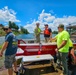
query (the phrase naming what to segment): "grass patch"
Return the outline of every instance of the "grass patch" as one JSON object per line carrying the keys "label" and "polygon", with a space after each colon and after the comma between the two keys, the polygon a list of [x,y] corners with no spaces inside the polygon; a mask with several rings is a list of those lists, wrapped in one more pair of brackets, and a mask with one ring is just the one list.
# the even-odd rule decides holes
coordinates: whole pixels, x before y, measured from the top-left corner
{"label": "grass patch", "polygon": [[0,45],[0,50],[2,47],[2,45]]}
{"label": "grass patch", "polygon": [[0,57],[0,69],[3,65],[4,67],[4,56]]}
{"label": "grass patch", "polygon": [[[0,69],[4,64],[4,54],[1,58],[0,56]],[[0,47],[0,51],[2,47],[2,46],[1,44]]]}

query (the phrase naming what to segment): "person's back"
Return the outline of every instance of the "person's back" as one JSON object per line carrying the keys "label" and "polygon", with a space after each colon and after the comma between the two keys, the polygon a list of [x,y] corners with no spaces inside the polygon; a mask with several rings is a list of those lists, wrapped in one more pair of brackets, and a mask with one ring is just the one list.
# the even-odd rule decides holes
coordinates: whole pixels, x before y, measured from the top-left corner
{"label": "person's back", "polygon": [[58,34],[57,42],[58,48],[60,46],[63,41],[63,40],[67,40],[67,42],[65,46],[64,46],[60,49],[58,50],[61,52],[70,52],[68,51],[69,47],[69,36],[68,32],[64,30],[65,31],[63,31]]}
{"label": "person's back", "polygon": [[7,47],[6,50],[5,55],[9,55],[16,54],[17,50],[17,45],[18,45],[16,36],[11,32],[9,33],[5,36],[5,41],[8,41],[9,42]]}

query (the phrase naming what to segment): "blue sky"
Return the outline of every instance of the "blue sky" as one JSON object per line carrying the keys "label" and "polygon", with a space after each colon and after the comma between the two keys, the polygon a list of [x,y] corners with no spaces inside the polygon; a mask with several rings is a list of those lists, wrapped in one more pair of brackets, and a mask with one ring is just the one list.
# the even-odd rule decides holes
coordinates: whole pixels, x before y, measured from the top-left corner
{"label": "blue sky", "polygon": [[8,21],[10,21],[14,22],[20,26],[24,26],[25,28],[29,30],[29,32],[33,32],[34,28],[35,28],[35,24],[36,22],[40,22],[41,26],[40,24],[40,27],[43,31],[44,27],[44,24],[47,23],[50,25],[48,26],[52,28],[52,30],[58,29],[57,28],[57,26],[61,23],[63,23],[65,26],[69,24],[70,23],[75,23],[76,21],[76,1],[74,0],[0,0],[0,23],[1,23],[5,25],[9,24],[8,23]]}

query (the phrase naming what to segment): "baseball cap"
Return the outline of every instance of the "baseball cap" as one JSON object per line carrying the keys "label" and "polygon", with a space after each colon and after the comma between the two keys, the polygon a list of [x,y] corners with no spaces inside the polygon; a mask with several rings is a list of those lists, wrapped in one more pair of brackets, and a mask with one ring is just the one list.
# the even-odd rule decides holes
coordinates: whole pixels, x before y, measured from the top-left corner
{"label": "baseball cap", "polygon": [[48,24],[43,24],[46,26],[48,26]]}
{"label": "baseball cap", "polygon": [[40,25],[41,24],[37,22],[36,25]]}
{"label": "baseball cap", "polygon": [[64,28],[64,25],[63,24],[59,24],[58,28]]}

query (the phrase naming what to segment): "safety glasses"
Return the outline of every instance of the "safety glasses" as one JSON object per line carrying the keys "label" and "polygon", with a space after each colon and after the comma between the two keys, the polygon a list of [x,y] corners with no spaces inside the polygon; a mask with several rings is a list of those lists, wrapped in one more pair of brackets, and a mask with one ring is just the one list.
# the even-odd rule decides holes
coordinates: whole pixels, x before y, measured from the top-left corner
{"label": "safety glasses", "polygon": [[2,30],[4,30],[5,31],[9,29],[6,28]]}

